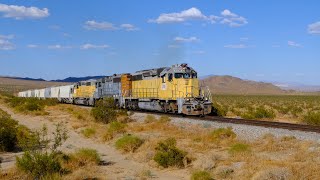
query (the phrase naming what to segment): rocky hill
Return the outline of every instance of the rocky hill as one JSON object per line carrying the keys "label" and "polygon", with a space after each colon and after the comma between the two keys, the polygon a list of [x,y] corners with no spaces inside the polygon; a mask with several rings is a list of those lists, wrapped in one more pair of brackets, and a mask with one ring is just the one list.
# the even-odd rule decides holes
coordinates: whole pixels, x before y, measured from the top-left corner
{"label": "rocky hill", "polygon": [[280,88],[276,86],[271,83],[257,82],[256,81],[244,80],[236,77],[228,76],[208,76],[203,79],[200,80],[200,84],[203,85],[208,86],[212,93],[215,94],[226,94],[247,95],[281,95],[295,93],[294,91],[287,90],[283,90]]}

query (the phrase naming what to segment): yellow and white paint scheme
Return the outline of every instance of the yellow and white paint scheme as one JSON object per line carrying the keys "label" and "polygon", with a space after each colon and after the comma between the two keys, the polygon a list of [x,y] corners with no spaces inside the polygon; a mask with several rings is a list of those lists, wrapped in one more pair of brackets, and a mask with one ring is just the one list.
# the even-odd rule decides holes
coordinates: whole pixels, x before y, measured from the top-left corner
{"label": "yellow and white paint scheme", "polygon": [[93,97],[96,90],[96,86],[94,85],[88,85],[90,86],[84,85],[80,85],[82,86],[78,85],[80,86],[75,87],[73,97],[76,98],[91,98]]}

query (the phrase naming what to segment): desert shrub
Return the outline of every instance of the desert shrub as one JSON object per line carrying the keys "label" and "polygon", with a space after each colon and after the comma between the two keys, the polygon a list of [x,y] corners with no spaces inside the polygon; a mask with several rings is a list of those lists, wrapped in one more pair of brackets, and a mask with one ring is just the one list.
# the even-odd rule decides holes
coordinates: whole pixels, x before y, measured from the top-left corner
{"label": "desert shrub", "polygon": [[125,152],[133,152],[137,149],[143,144],[143,140],[138,137],[130,135],[124,135],[123,137],[117,140],[115,144],[116,148]]}
{"label": "desert shrub", "polygon": [[121,133],[125,133],[126,131],[126,129],[125,129],[127,125],[123,123],[116,121],[114,121],[110,123],[106,133],[104,134],[103,139],[103,140],[107,141],[113,139],[115,135]]}
{"label": "desert shrub", "polygon": [[116,120],[117,114],[117,112],[115,108],[115,103],[113,98],[105,98],[107,99],[100,100],[95,103],[95,107],[93,107],[91,111],[91,115],[94,117],[97,122],[102,122],[107,124],[111,122]]}
{"label": "desert shrub", "polygon": [[170,122],[171,120],[171,118],[170,117],[166,115],[162,115],[159,120],[159,122],[164,123]]}
{"label": "desert shrub", "polygon": [[45,177],[49,177],[51,175],[63,173],[58,149],[67,138],[67,132],[60,122],[56,127],[55,131],[53,134],[53,139],[50,139],[47,134],[47,128],[44,127],[41,131],[34,132],[32,137],[32,141],[29,141],[28,146],[24,150],[24,154],[20,157],[16,157],[16,165],[18,169],[28,174],[34,179],[41,179]]}
{"label": "desert shrub", "polygon": [[213,180],[213,179],[210,173],[206,171],[197,171],[193,173],[191,177],[191,180]]}
{"label": "desert shrub", "polygon": [[89,165],[97,165],[101,162],[101,158],[97,151],[93,149],[83,148],[81,149],[80,149],[76,152],[72,154],[69,155],[67,162],[67,167],[69,167],[72,169]]}
{"label": "desert shrub", "polygon": [[212,112],[210,113],[216,116],[225,116],[227,115],[228,111],[227,107],[225,107],[215,102],[214,101],[212,108]]}
{"label": "desert shrub", "polygon": [[242,118],[249,119],[273,119],[275,118],[275,114],[273,110],[269,110],[263,107],[259,107],[254,110],[249,111],[245,113],[242,115],[241,116]]}
{"label": "desert shrub", "polygon": [[232,128],[228,127],[230,128],[220,128],[213,130],[210,134],[210,138],[214,141],[216,141],[228,139],[233,139],[237,136],[236,135],[232,130]]}
{"label": "desert shrub", "polygon": [[155,122],[157,121],[155,116],[153,115],[147,115],[145,118],[144,122],[146,123],[150,123]]}
{"label": "desert shrub", "polygon": [[42,177],[46,176],[50,174],[59,173],[62,169],[60,162],[55,153],[51,153],[45,152],[44,153],[38,152],[33,152],[33,153],[26,151],[21,158],[17,157],[16,162],[17,168],[29,174],[36,179]]}
{"label": "desert shrub", "polygon": [[250,146],[247,144],[239,143],[235,143],[237,144],[232,145],[229,150],[229,153],[233,155],[241,153],[241,154],[243,153],[250,152]]}
{"label": "desert shrub", "polygon": [[59,102],[55,99],[46,99],[30,98],[12,97],[7,97],[5,101],[5,102],[9,104],[11,107],[20,112],[29,113],[27,112],[43,111],[46,105],[47,106],[53,106],[57,104]]}
{"label": "desert shrub", "polygon": [[18,122],[12,119],[11,116],[4,111],[0,109],[0,151],[13,151],[16,146],[17,142],[17,134]]}
{"label": "desert shrub", "polygon": [[82,130],[81,129],[81,133],[86,137],[89,138],[96,134],[96,129],[92,128],[86,128]]}
{"label": "desert shrub", "polygon": [[310,125],[315,125],[319,126],[320,124],[320,112],[309,112],[308,114],[303,117],[303,122]]}
{"label": "desert shrub", "polygon": [[184,151],[177,148],[176,145],[176,141],[174,138],[170,138],[159,142],[156,148],[156,152],[157,151],[154,157],[154,161],[158,163],[161,166],[165,168],[167,168],[173,166],[180,167],[184,167],[185,163],[183,162],[188,162],[187,154],[188,153]]}

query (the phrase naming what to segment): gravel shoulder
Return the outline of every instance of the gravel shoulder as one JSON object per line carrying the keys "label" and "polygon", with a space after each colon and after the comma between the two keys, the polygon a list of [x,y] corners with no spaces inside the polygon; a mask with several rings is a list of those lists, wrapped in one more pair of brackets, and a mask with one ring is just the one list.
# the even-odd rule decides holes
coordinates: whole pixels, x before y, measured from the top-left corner
{"label": "gravel shoulder", "polygon": [[[253,141],[258,139],[262,137],[267,134],[271,134],[277,137],[289,136],[293,136],[300,140],[314,141],[315,142],[320,143],[320,135],[319,133],[311,132],[306,132],[294,130],[290,130],[274,128],[265,128],[265,127],[245,125],[228,123],[214,122],[205,121],[199,120],[187,119],[185,118],[171,117],[171,123],[175,124],[177,126],[181,126],[183,127],[195,125],[201,126],[205,128],[224,128],[231,127],[236,134],[239,139],[249,141]],[[132,115],[133,119],[139,120],[143,121],[147,113],[143,113],[135,112],[133,116]],[[155,116],[158,117],[160,116],[152,114]]]}

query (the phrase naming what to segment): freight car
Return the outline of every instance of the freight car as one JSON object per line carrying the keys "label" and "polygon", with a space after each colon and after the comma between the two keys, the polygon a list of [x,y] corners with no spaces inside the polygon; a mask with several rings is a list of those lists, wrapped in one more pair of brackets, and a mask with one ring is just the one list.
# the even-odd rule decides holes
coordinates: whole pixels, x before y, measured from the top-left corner
{"label": "freight car", "polygon": [[57,98],[60,102],[87,105],[94,105],[97,100],[102,99],[106,97],[110,97],[114,98],[116,104],[119,108],[123,108],[135,110],[146,110],[189,115],[205,115],[211,113],[212,104],[210,91],[204,91],[199,86],[199,81],[197,76],[197,72],[186,64],[180,64],[167,67],[152,69],[138,71],[134,73],[116,74],[99,79],[94,79],[85,81],[81,81],[75,84],[48,88],[37,90],[36,92],[41,92],[36,96],[34,91],[19,92],[19,96],[24,97],[25,93],[27,97],[50,98]]}

